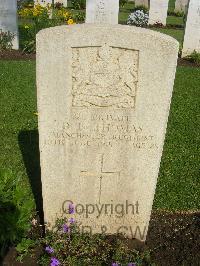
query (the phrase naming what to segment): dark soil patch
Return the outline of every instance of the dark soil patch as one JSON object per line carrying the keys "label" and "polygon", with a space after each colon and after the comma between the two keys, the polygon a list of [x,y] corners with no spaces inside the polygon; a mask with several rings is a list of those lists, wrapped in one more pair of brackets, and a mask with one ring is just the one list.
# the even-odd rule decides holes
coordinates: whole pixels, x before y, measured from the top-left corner
{"label": "dark soil patch", "polygon": [[28,256],[22,261],[24,262],[16,261],[17,255],[17,253],[14,247],[12,248],[11,248],[4,259],[4,261],[0,265],[3,266],[38,266],[39,264],[37,263],[38,259],[42,253],[43,251],[44,250],[40,247],[39,247],[36,249],[34,251],[32,255],[33,256]]}
{"label": "dark soil patch", "polygon": [[171,266],[189,265],[196,266],[200,265],[200,212],[192,213],[174,213],[158,212],[153,214],[151,220],[147,239],[146,243],[148,248],[152,250],[151,255],[153,261],[156,265]]}
{"label": "dark soil patch", "polygon": [[[35,60],[36,58],[36,54],[30,53],[30,54],[22,52],[23,51],[17,50],[8,50],[6,51],[0,51],[0,60]],[[178,61],[178,66],[183,66],[196,67],[200,67],[200,64],[195,64],[197,63],[192,62],[189,60],[181,58],[179,58]]]}
{"label": "dark soil patch", "polygon": [[187,59],[181,58],[179,58],[178,61],[178,66],[182,66],[195,67],[200,67],[200,64],[195,63]]}
{"label": "dark soil patch", "polygon": [[[158,212],[153,212],[150,223],[149,230],[146,243],[146,247],[150,250],[151,254],[152,261],[157,265],[162,266],[174,266],[187,265],[196,266],[200,265],[200,212],[188,213],[170,213],[162,211]],[[37,266],[37,259],[43,250],[39,247],[35,251],[33,257],[28,257],[24,259],[23,263],[16,262],[16,252],[14,248],[10,249],[10,250],[4,260],[3,266],[25,266]],[[141,249],[138,244],[138,249]]]}
{"label": "dark soil patch", "polygon": [[147,28],[156,28],[169,29],[173,29],[180,30],[184,29],[184,26],[179,24],[168,24],[164,26],[162,23],[155,23],[157,24],[149,25],[148,24]]}
{"label": "dark soil patch", "polygon": [[0,51],[0,60],[33,60],[37,57],[36,56],[35,54],[31,54],[25,53],[19,50],[2,50],[4,51]]}

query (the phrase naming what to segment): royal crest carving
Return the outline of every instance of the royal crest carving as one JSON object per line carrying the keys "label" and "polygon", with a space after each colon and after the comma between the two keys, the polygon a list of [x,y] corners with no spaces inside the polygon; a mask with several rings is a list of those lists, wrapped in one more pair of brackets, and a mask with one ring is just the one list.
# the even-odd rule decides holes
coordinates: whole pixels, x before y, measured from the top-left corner
{"label": "royal crest carving", "polygon": [[112,47],[105,45],[101,47],[88,47],[72,48],[72,96],[73,94],[72,106],[77,107],[96,107],[133,108],[135,107],[135,102],[138,78],[138,71],[139,51]]}

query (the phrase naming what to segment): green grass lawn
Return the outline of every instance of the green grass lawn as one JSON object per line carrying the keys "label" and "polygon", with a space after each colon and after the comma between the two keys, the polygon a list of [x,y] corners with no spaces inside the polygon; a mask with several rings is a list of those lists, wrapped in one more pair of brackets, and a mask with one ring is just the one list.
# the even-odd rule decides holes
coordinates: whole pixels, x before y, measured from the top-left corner
{"label": "green grass lawn", "polygon": [[158,28],[152,28],[152,30],[158,31],[165,34],[169,35],[177,40],[180,44],[181,45],[182,45],[184,36],[184,30],[182,29],[174,29]]}
{"label": "green grass lawn", "polygon": [[175,1],[177,0],[169,0],[168,7],[168,11],[173,12],[175,7]]}
{"label": "green grass lawn", "polygon": [[31,62],[16,61],[0,61],[0,74],[1,102],[1,122],[2,120],[1,129],[1,143],[0,147],[2,149],[0,153],[1,165],[7,168],[11,168],[16,174],[19,172],[25,172],[22,155],[19,148],[18,136],[21,131],[35,129],[37,128],[37,118],[34,114],[36,111],[36,101],[35,78],[35,63]]}
{"label": "green grass lawn", "polygon": [[[200,207],[200,202],[198,201],[200,194],[200,188],[198,184],[200,159],[198,147],[200,135],[200,120],[198,115],[200,112],[200,93],[199,89],[200,79],[200,68],[179,67],[177,71],[174,91],[163,157],[161,165],[160,174],[155,201],[154,208],[164,208],[170,210],[176,209],[181,210],[196,209]],[[21,185],[25,190],[30,191],[29,180],[25,167],[23,156],[28,160],[31,165],[33,171],[37,172],[33,165],[39,159],[30,154],[33,148],[36,143],[31,142],[31,134],[30,137],[30,142],[27,142],[27,132],[33,131],[37,129],[37,117],[34,113],[36,112],[35,64],[34,62],[25,61],[0,61],[0,67],[1,109],[1,116],[2,120],[1,125],[0,165],[8,171],[12,171],[13,177],[24,176]],[[22,153],[22,147],[25,143],[26,149]]]}
{"label": "green grass lawn", "polygon": [[[25,165],[25,161],[29,161],[29,164],[32,165],[32,170],[36,177],[37,172],[34,166],[38,159],[32,152],[36,144],[30,139],[27,142],[27,137],[22,133],[33,129],[37,129],[37,118],[34,114],[36,110],[35,69],[35,63],[29,62],[0,61],[0,94],[1,104],[0,115],[1,119],[0,126],[0,209],[0,257],[4,254],[5,250],[10,244],[17,243],[20,239],[26,235],[30,225],[31,216],[35,207],[34,199]],[[36,202],[41,202],[41,197],[38,195]]]}
{"label": "green grass lawn", "polygon": [[199,170],[200,160],[200,90],[198,89],[200,84],[200,68],[178,67],[176,77],[168,126],[163,155],[161,165],[159,178],[154,205],[155,208],[165,208],[169,210],[175,209],[181,210],[196,209],[200,209],[200,189],[199,182],[200,174]]}
{"label": "green grass lawn", "polygon": [[183,17],[169,16],[167,18],[167,24],[177,25],[181,25],[184,26],[184,22]]}
{"label": "green grass lawn", "polygon": [[127,3],[124,7],[120,8],[119,17],[119,24],[126,24],[127,22],[128,17],[132,11],[135,5],[133,4],[135,3],[129,2],[131,3]]}

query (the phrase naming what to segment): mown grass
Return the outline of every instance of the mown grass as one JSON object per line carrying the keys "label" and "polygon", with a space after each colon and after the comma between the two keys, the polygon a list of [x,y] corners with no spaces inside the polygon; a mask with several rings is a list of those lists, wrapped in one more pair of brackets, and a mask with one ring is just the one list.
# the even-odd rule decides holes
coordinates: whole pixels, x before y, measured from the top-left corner
{"label": "mown grass", "polygon": [[181,45],[182,45],[184,37],[184,30],[182,29],[174,29],[158,28],[152,28],[152,30],[159,31],[161,33],[166,34],[176,39],[180,44]]}
{"label": "mown grass", "polygon": [[199,184],[200,178],[200,173],[199,169],[200,161],[200,92],[199,88],[200,82],[200,68],[182,67],[178,67],[176,77],[167,131],[166,138],[160,171],[159,180],[157,187],[155,199],[154,208],[162,208],[170,210],[179,210],[200,209],[200,188]]}
{"label": "mown grass", "polygon": [[126,4],[125,5],[125,6],[120,8],[119,17],[119,23],[122,24],[126,24],[127,22],[128,17],[132,11],[135,5],[134,6],[134,2],[130,2]]}
{"label": "mown grass", "polygon": [[25,172],[22,155],[20,151],[19,143],[18,138],[20,132],[37,128],[37,117],[33,114],[37,111],[36,104],[35,73],[35,63],[27,61],[28,62],[18,61],[0,61],[0,79],[1,101],[1,107],[0,111],[1,113],[1,134],[0,157],[1,163],[0,165],[6,168],[11,168],[17,175],[17,172]]}
{"label": "mown grass", "polygon": [[[198,184],[200,159],[199,152],[200,124],[199,114],[200,112],[200,93],[199,89],[200,79],[200,68],[178,67],[177,72],[170,116],[168,127],[164,152],[161,165],[160,174],[156,195],[154,207],[161,208],[183,210],[200,208],[198,198],[200,195],[200,188]],[[29,179],[25,166],[24,158],[27,156],[32,165],[39,158],[29,157],[31,152],[33,143],[26,144],[25,154],[22,155],[23,137],[28,135],[23,132],[29,132],[37,129],[37,117],[34,113],[36,112],[35,64],[34,62],[0,61],[1,115],[2,120],[1,127],[0,164],[3,168],[13,172],[15,176],[23,176],[23,181],[21,184],[25,190],[30,190]],[[29,197],[34,197],[31,193]]]}
{"label": "mown grass", "polygon": [[[0,218],[1,222],[0,227],[0,259],[8,246],[17,243],[26,235],[28,230],[30,227],[31,216],[34,214],[35,204],[29,177],[26,170],[25,161],[29,161],[29,165],[33,165],[39,159],[33,156],[32,161],[28,151],[33,151],[34,142],[29,142],[30,145],[27,145],[27,139],[20,136],[25,136],[24,132],[28,132],[32,129],[37,129],[37,117],[32,113],[36,112],[35,68],[34,62],[30,62],[0,61],[0,97],[1,101],[0,116],[0,137]],[[36,171],[35,166],[32,171]],[[23,160],[26,156],[27,160]]]}
{"label": "mown grass", "polygon": [[177,0],[169,0],[168,7],[168,11],[173,12],[175,7],[175,1]]}
{"label": "mown grass", "polygon": [[179,25],[184,26],[184,21],[183,17],[172,16],[168,16],[167,19],[167,24],[175,25]]}

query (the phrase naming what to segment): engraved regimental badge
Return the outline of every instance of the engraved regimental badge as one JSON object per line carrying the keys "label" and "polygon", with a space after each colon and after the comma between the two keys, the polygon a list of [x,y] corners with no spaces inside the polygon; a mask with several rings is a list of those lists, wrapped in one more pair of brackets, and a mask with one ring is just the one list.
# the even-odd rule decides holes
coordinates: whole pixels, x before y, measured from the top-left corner
{"label": "engraved regimental badge", "polygon": [[101,107],[128,108],[134,108],[135,104],[138,76],[138,70],[139,52],[135,50],[113,47],[106,45],[99,47],[82,47],[72,48],[73,63],[72,64],[72,92],[73,96],[72,105],[74,107],[96,107],[103,108]]}

